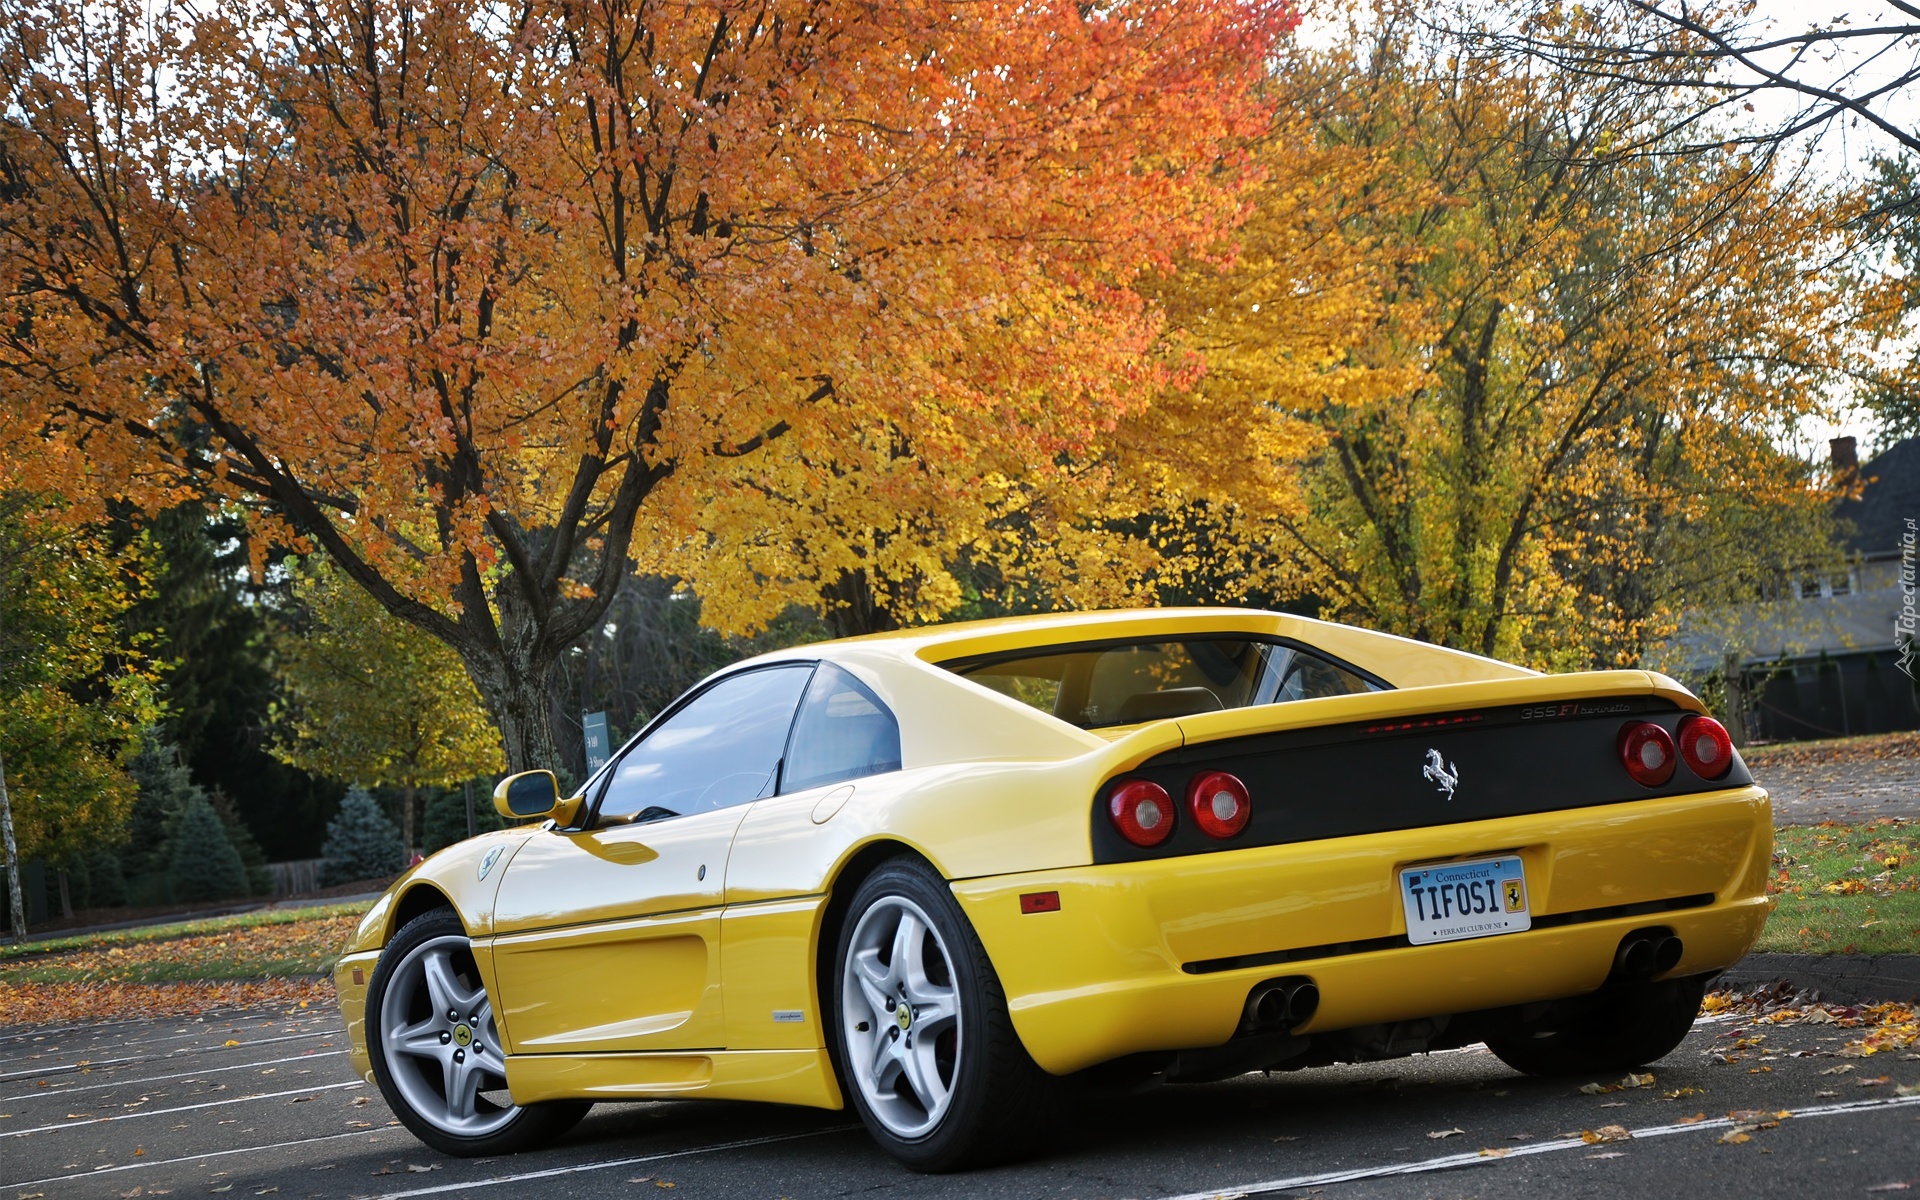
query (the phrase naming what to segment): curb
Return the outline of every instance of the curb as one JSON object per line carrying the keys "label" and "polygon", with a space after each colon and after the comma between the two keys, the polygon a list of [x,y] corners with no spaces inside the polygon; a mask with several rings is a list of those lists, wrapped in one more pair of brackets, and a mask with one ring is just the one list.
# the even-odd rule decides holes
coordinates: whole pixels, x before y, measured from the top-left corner
{"label": "curb", "polygon": [[1920,954],[1853,955],[1769,954],[1753,954],[1724,971],[1713,987],[1740,990],[1785,983],[1797,991],[1818,993],[1821,999],[1835,1003],[1912,1002],[1920,998]]}

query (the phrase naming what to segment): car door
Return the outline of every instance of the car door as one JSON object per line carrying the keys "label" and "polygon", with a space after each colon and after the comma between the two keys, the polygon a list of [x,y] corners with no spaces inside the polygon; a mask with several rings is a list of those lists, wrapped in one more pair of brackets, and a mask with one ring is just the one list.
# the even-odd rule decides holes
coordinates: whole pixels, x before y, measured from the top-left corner
{"label": "car door", "polygon": [[709,1048],[726,1044],[720,984],[720,912],[732,839],[751,801],[773,793],[793,715],[813,670],[811,663],[775,665],[723,677],[681,701],[616,759],[582,828],[549,830],[533,837],[509,862],[496,900],[493,963],[512,1053],[539,1053]]}
{"label": "car door", "polygon": [[880,698],[843,668],[823,661],[814,675],[791,734],[781,774],[780,795],[753,803],[736,836],[729,868],[723,956],[728,1046],[737,1049],[800,1049],[824,1044],[811,957],[812,936],[823,899],[817,891],[845,839],[828,826],[868,778],[902,769],[899,723]]}

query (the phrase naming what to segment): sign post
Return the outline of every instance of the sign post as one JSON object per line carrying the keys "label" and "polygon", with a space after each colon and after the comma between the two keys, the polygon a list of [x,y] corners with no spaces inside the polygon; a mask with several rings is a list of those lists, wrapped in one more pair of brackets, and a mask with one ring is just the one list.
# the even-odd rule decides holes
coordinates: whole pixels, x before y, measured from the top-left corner
{"label": "sign post", "polygon": [[606,713],[602,712],[584,713],[582,719],[586,766],[586,773],[590,777],[608,762],[610,755],[609,735]]}

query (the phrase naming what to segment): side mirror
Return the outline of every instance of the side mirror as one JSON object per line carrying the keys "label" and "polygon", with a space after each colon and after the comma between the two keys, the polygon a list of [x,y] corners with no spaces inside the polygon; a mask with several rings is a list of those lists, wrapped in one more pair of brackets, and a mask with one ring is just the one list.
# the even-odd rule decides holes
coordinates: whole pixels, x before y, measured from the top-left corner
{"label": "side mirror", "polygon": [[496,810],[504,817],[513,821],[525,821],[551,817],[561,824],[566,824],[577,812],[580,797],[564,800],[560,796],[556,777],[551,771],[537,770],[511,775],[496,786],[493,799]]}

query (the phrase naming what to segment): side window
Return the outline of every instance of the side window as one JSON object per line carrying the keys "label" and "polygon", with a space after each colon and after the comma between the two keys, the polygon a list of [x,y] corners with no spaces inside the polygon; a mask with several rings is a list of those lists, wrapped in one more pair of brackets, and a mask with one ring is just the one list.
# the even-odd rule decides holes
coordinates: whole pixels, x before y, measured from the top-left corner
{"label": "side window", "polygon": [[844,670],[824,661],[818,668],[796,722],[780,789],[785,794],[902,768],[898,722],[876,696]]}
{"label": "side window", "polygon": [[1302,699],[1310,699],[1367,692],[1379,690],[1374,684],[1315,655],[1302,651],[1295,651],[1286,657],[1280,671],[1278,691],[1270,702],[1278,703]]}
{"label": "side window", "polygon": [[813,669],[809,663],[755,670],[720,680],[675,712],[624,755],[614,767],[599,807],[598,825],[659,819],[718,809],[752,801],[771,792],[796,708]]}

